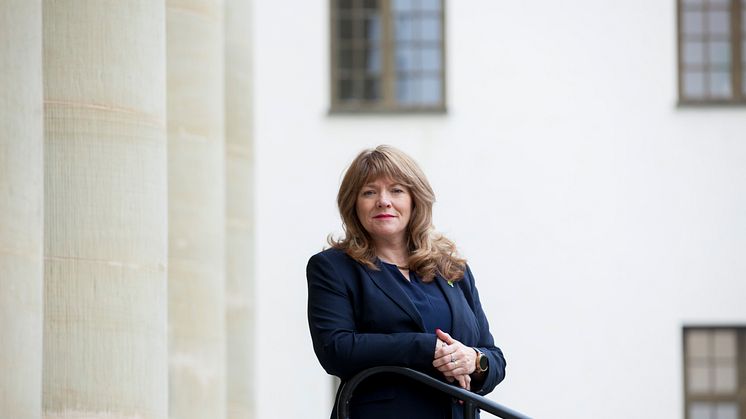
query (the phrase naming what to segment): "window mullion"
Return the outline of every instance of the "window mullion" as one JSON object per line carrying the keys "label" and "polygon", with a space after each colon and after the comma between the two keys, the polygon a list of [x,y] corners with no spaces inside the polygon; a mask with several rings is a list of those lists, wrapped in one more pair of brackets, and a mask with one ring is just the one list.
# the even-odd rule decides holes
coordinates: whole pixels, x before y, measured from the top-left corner
{"label": "window mullion", "polygon": [[[685,100],[686,96],[684,94],[683,81],[684,77],[683,56],[683,44],[684,40],[683,33],[683,0],[677,0],[677,11],[676,15],[677,19],[677,57],[678,79],[677,88],[678,86],[678,95],[679,101]],[[688,419],[688,413],[685,413],[685,418]],[[688,412],[688,406],[685,406],[685,410]]]}
{"label": "window mullion", "polygon": [[440,74],[441,96],[440,104],[445,107],[447,94],[446,90],[447,86],[446,79],[446,57],[447,53],[446,48],[446,20],[445,18],[446,0],[441,0],[440,21],[441,28],[440,39],[440,46],[441,50],[440,59]]}
{"label": "window mullion", "polygon": [[394,27],[391,0],[381,0],[380,4],[381,6],[383,32],[381,42],[382,74],[383,107],[390,109],[396,105],[395,94],[395,51],[393,39],[394,39]]}
{"label": "window mullion", "polygon": [[742,58],[741,54],[742,34],[742,26],[744,23],[741,18],[741,0],[731,0],[731,62],[733,97],[734,101],[742,101],[746,98],[743,93],[742,78]]}
{"label": "window mullion", "polygon": [[331,103],[333,108],[339,105],[339,96],[338,85],[339,81],[338,66],[338,57],[337,20],[337,0],[330,0],[330,62],[330,81]]}
{"label": "window mullion", "polygon": [[737,357],[739,381],[738,382],[738,397],[737,402],[741,417],[743,417],[746,412],[746,328],[742,328],[738,330],[737,347]]}
{"label": "window mullion", "polygon": [[704,83],[704,98],[709,101],[713,101],[712,92],[712,88],[713,68],[710,51],[712,44],[711,34],[709,22],[710,5],[707,1],[702,4],[703,10],[703,18],[702,22],[703,28],[703,45],[705,74]]}

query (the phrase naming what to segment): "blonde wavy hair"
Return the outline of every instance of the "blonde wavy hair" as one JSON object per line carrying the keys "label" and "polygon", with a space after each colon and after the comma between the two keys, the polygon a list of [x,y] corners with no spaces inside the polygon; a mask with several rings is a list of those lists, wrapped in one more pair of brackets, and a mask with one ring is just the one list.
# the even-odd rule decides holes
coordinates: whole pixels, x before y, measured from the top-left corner
{"label": "blonde wavy hair", "polygon": [[376,252],[372,239],[358,218],[356,208],[358,195],[365,184],[380,178],[391,179],[407,187],[411,195],[413,205],[411,217],[407,228],[408,266],[426,282],[432,281],[438,273],[448,281],[457,281],[463,278],[466,260],[458,256],[455,244],[444,236],[434,231],[432,223],[432,208],[435,201],[434,193],[424,174],[415,161],[403,152],[391,146],[381,145],[375,148],[362,151],[353,161],[344,175],[337,197],[338,208],[343,222],[344,236],[336,241],[331,235],[328,239],[330,246],[344,251],[355,260],[371,269],[378,270]]}

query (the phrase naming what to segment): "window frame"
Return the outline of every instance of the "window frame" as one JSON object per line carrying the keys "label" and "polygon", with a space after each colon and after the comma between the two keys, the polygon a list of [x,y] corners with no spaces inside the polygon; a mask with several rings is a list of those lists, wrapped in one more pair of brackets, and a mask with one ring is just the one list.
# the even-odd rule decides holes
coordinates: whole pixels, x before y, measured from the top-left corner
{"label": "window frame", "polygon": [[[682,330],[682,347],[683,399],[684,419],[691,419],[689,412],[689,406],[691,402],[706,402],[710,403],[723,402],[737,403],[740,418],[746,417],[746,325],[718,325],[710,326],[698,325],[696,326],[684,326]],[[689,385],[687,341],[687,333],[691,331],[705,331],[710,333],[718,331],[735,331],[736,335],[736,363],[737,377],[736,390],[734,395],[703,394],[690,394],[689,389]]]}
{"label": "window frame", "polygon": [[[391,0],[379,0],[381,19],[381,38],[379,47],[381,56],[381,96],[379,100],[367,101],[363,100],[343,101],[339,99],[338,37],[338,0],[330,0],[329,5],[330,73],[330,102],[329,114],[384,114],[388,113],[397,114],[441,114],[447,112],[447,101],[446,34],[447,30],[445,16],[446,0],[439,0],[441,5],[439,15],[441,28],[440,45],[440,83],[441,99],[439,103],[431,105],[415,104],[399,104],[396,100],[396,84],[397,78],[395,64],[395,44]],[[352,0],[358,4],[363,0]]]}
{"label": "window frame", "polygon": [[[742,49],[746,43],[746,22],[742,21],[742,13],[746,13],[746,3],[742,0],[729,0],[730,26],[730,54],[731,60],[729,69],[731,77],[731,88],[732,94],[730,98],[687,98],[684,91],[684,46],[683,17],[685,9],[684,0],[676,0],[677,46],[677,73],[678,77],[677,84],[678,106],[746,106],[746,93],[743,79],[746,78],[743,74],[746,69],[746,64],[742,55]],[[709,71],[706,71],[705,76],[709,75]],[[705,32],[704,37],[710,37]]]}

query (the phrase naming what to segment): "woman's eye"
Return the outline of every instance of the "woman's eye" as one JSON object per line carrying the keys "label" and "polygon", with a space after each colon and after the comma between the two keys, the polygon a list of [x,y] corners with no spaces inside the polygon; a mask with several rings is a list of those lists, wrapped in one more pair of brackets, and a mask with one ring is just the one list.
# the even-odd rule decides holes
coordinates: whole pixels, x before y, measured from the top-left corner
{"label": "woman's eye", "polygon": [[394,193],[403,193],[404,191],[403,189],[399,188],[395,188],[391,191]]}
{"label": "woman's eye", "polygon": [[362,194],[364,196],[370,196],[374,194],[374,191],[370,190],[365,190],[367,191],[363,191]]}

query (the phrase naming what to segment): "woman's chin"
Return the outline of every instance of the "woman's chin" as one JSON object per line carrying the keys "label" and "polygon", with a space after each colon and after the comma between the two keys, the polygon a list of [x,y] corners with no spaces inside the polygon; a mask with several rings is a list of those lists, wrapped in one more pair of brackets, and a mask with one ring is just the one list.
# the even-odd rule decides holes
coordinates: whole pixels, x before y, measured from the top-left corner
{"label": "woman's chin", "polygon": [[370,232],[371,236],[374,240],[384,240],[389,241],[403,236],[404,235],[403,231],[398,231],[394,229],[379,229],[381,230],[372,231]]}

